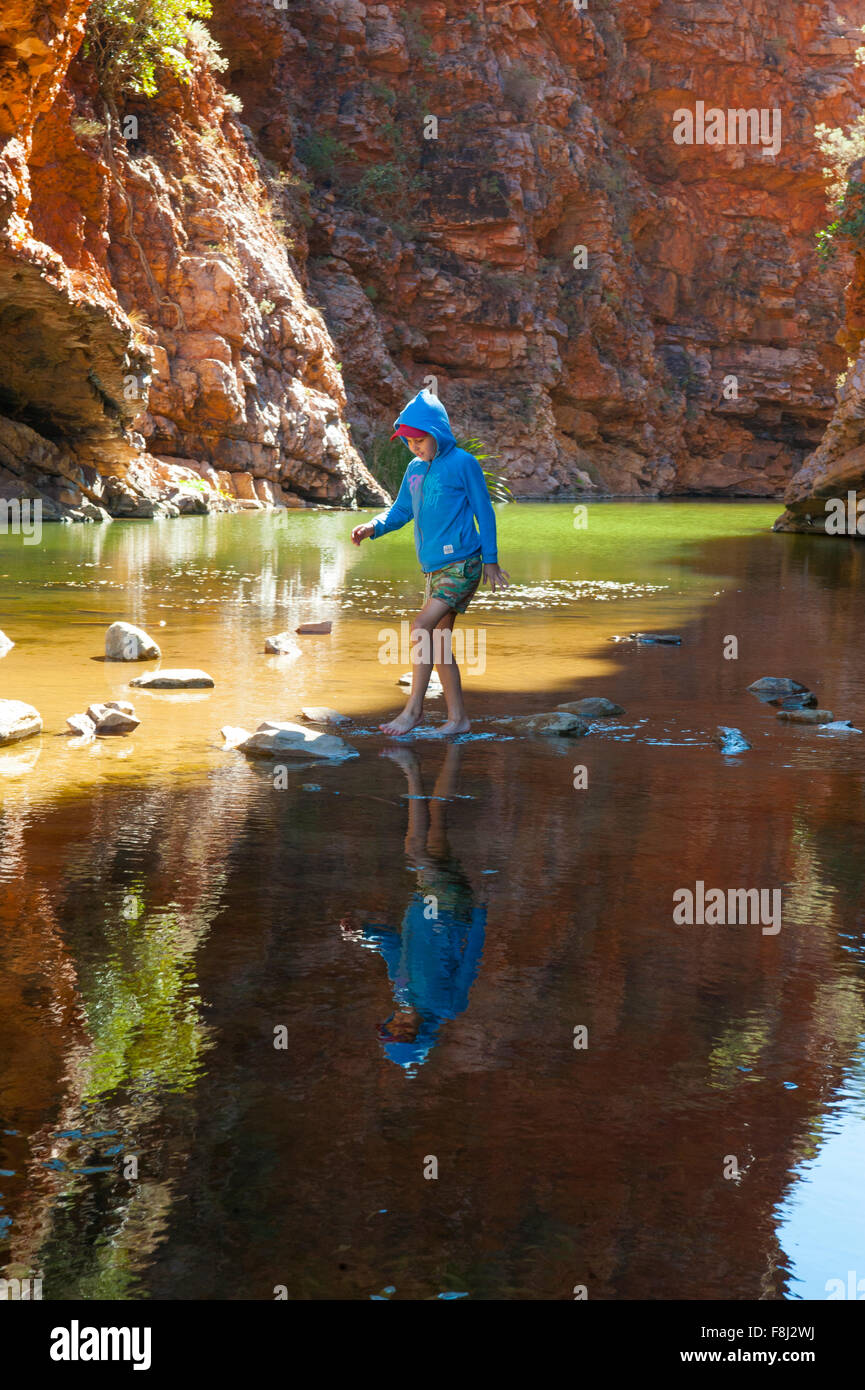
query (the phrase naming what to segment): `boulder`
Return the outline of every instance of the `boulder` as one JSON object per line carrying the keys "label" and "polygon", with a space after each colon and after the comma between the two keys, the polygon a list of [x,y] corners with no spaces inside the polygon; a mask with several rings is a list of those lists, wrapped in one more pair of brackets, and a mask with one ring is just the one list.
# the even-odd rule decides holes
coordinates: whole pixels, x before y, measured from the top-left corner
{"label": "boulder", "polygon": [[215,684],[213,678],[203,671],[195,669],[177,668],[179,669],[164,669],[146,674],[132,679],[130,685],[144,689],[167,689],[212,688]]}
{"label": "boulder", "polygon": [[96,724],[88,713],[78,713],[72,715],[67,718],[66,722],[70,730],[76,734],[89,739],[95,735]]}
{"label": "boulder", "polygon": [[12,649],[15,644],[0,630],[0,659],[4,656]]}
{"label": "boulder", "polygon": [[225,745],[226,749],[236,747],[250,737],[250,733],[247,729],[236,726],[223,726],[220,731],[225,741]]}
{"label": "boulder", "polygon": [[779,720],[798,724],[819,725],[831,724],[834,718],[832,711],[816,709],[780,710],[776,716]]}
{"label": "boulder", "polygon": [[625,714],[625,710],[620,706],[603,697],[588,697],[575,701],[561,704],[555,707],[559,710],[574,714],[584,719],[592,720],[617,717]]}
{"label": "boulder", "polygon": [[750,692],[767,701],[774,699],[809,693],[807,686],[790,678],[764,677],[753,682],[748,688]]}
{"label": "boulder", "polygon": [[34,707],[21,701],[0,699],[0,745],[16,742],[42,732],[43,720]]}
{"label": "boulder", "polygon": [[253,734],[237,745],[239,751],[252,758],[306,758],[311,756],[336,762],[359,756],[357,752],[336,735],[324,733],[293,722],[264,721]]}
{"label": "boulder", "polygon": [[121,735],[131,732],[139,726],[140,722],[137,718],[117,709],[107,709],[96,725],[95,732],[99,736]]}
{"label": "boulder", "polygon": [[723,754],[728,755],[737,754],[748,750],[752,747],[745,738],[741,731],[734,727],[724,726],[718,726],[712,738],[712,742],[718,747]]}
{"label": "boulder", "polygon": [[560,711],[529,716],[516,716],[492,721],[517,734],[575,738],[585,736],[590,730],[589,722],[572,713]]}
{"label": "boulder", "polygon": [[830,723],[822,725],[818,731],[822,734],[861,734],[863,731],[853,727],[851,721],[834,721]]}
{"label": "boulder", "polygon": [[325,621],[305,623],[297,627],[295,631],[299,634],[329,634],[332,630],[332,621]]}
{"label": "boulder", "polygon": [[775,697],[763,702],[783,709],[793,709],[816,708],[820,705],[817,697],[812,691],[807,691],[784,697]]}
{"label": "boulder", "polygon": [[147,633],[140,628],[125,622],[115,622],[108,628],[105,638],[105,655],[107,660],[118,661],[137,661],[153,659],[161,656],[160,648]]}
{"label": "boulder", "polygon": [[352,723],[350,718],[330,708],[318,706],[314,707],[302,707],[301,714],[304,720],[315,724],[336,725],[343,725]]}
{"label": "boulder", "polygon": [[281,655],[291,654],[300,655],[300,647],[296,642],[293,634],[289,632],[283,632],[266,638],[264,648],[265,652]]}

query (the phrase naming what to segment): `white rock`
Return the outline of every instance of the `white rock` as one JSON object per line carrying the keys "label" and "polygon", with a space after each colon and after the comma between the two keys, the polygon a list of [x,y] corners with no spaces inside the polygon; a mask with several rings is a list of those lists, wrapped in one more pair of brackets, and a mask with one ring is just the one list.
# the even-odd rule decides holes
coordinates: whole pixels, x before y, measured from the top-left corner
{"label": "white rock", "polygon": [[264,648],[266,653],[282,655],[300,655],[301,649],[293,634],[289,632],[283,632],[266,638]]}
{"label": "white rock", "polygon": [[236,747],[250,737],[250,733],[247,729],[234,726],[223,726],[220,731],[225,741],[225,748],[232,748]]}
{"label": "white rock", "polygon": [[712,742],[716,745],[725,756],[735,755],[748,750],[752,747],[738,728],[730,726],[717,726],[716,731],[712,738]]}
{"label": "white rock", "polygon": [[41,716],[32,706],[21,701],[0,699],[0,745],[15,742],[42,732],[43,722]]}
{"label": "white rock", "polygon": [[6,655],[15,645],[1,630],[0,633],[0,658]]}
{"label": "white rock", "polygon": [[264,721],[253,734],[237,747],[247,756],[260,758],[281,757],[317,757],[332,761],[341,761],[358,756],[357,752],[336,735],[327,734],[293,722]]}
{"label": "white rock", "polygon": [[105,640],[105,655],[108,660],[123,661],[137,661],[158,658],[162,655],[160,648],[144,630],[126,622],[116,622],[107,629]]}
{"label": "white rock", "polygon": [[134,678],[128,683],[132,686],[144,689],[212,688],[215,684],[213,678],[201,670],[190,668],[178,668],[176,669],[163,669]]}
{"label": "white rock", "polygon": [[[431,674],[429,684],[427,688],[427,694],[433,697],[440,696],[443,692],[441,682],[437,673],[434,669]],[[412,673],[409,671],[400,676],[397,684],[401,686],[410,688],[412,681]]]}
{"label": "white rock", "polygon": [[88,739],[95,735],[96,724],[89,713],[77,713],[67,718],[66,722],[70,730],[74,733]]}
{"label": "white rock", "polygon": [[818,728],[818,733],[823,734],[827,733],[834,734],[861,734],[863,731],[853,727],[850,721],[832,721],[834,722],[824,724]]}

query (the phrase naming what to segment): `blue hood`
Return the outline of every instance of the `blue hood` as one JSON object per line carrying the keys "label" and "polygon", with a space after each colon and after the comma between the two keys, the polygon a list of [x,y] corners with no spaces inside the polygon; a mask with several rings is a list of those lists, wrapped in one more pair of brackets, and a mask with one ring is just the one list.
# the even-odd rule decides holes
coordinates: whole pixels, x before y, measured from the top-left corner
{"label": "blue hood", "polygon": [[[394,423],[394,429],[403,424],[422,430],[435,438],[438,446],[438,457],[456,446],[456,440],[452,432],[447,411],[437,396],[426,390],[421,390],[405,407]],[[404,441],[410,449],[410,441]]]}

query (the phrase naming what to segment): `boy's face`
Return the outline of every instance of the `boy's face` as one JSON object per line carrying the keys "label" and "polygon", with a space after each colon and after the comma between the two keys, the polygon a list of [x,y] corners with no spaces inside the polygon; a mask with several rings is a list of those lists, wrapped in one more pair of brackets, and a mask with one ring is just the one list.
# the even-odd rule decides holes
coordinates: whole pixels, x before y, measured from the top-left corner
{"label": "boy's face", "polygon": [[405,441],[412,455],[428,462],[432,461],[437,451],[437,445],[433,435],[425,434],[420,438]]}

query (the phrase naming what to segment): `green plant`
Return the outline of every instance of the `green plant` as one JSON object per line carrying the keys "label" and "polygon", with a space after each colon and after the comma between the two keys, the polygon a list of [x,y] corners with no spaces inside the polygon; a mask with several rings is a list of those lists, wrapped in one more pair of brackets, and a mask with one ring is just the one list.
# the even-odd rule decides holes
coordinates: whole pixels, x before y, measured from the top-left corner
{"label": "green plant", "polygon": [[[376,479],[392,496],[396,496],[410,458],[405,445],[399,440],[390,440],[391,431],[376,435],[366,453],[366,462],[370,471]],[[482,441],[474,437],[457,438],[457,446],[474,455],[481,465],[491,499],[495,503],[504,503],[514,499],[504,474],[483,465],[495,462],[496,456],[489,453]]]}
{"label": "green plant", "polygon": [[211,0],[93,0],[88,13],[83,52],[93,66],[102,94],[112,100],[125,92],[148,97],[157,95],[159,74],[163,69],[184,83],[190,80],[194,66],[186,48],[193,46],[211,67],[226,62],[219,57],[218,48],[202,21],[212,14]]}
{"label": "green plant", "polygon": [[827,198],[835,216],[828,226],[815,234],[820,260],[824,262],[835,256],[839,244],[846,242],[860,248],[865,245],[865,183],[855,175],[851,176],[852,168],[865,158],[865,112],[847,131],[818,124],[814,132],[824,161],[823,173],[827,183]]}
{"label": "green plant", "polygon": [[310,169],[326,178],[331,178],[337,161],[343,161],[352,157],[352,153],[344,143],[326,131],[312,131],[298,142],[298,156]]}

